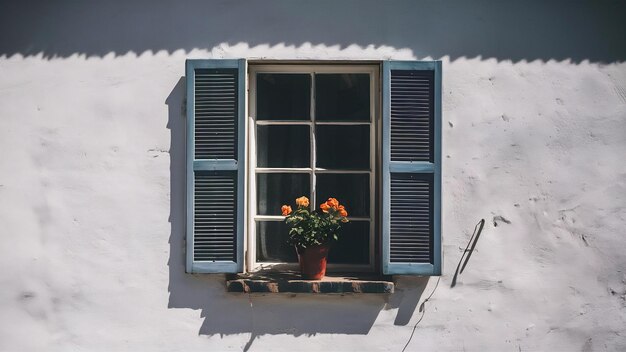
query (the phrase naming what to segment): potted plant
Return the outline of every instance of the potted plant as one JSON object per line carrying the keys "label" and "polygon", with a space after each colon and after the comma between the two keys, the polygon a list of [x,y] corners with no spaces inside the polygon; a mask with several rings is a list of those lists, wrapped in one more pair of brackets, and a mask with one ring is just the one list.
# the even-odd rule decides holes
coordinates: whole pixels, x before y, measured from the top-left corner
{"label": "potted plant", "polygon": [[319,280],[325,276],[327,258],[330,242],[337,239],[343,224],[348,222],[346,209],[334,198],[330,198],[320,205],[320,209],[316,211],[309,208],[309,199],[303,196],[296,199],[297,208],[294,212],[290,205],[283,205],[281,209],[286,223],[289,227],[288,243],[294,246],[297,252],[301,271],[303,279],[312,280]]}

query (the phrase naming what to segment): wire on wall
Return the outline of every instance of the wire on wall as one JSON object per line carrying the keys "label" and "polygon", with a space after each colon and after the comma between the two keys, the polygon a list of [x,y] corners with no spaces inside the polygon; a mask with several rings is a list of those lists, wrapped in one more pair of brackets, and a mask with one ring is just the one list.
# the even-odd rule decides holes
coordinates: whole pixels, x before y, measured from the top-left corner
{"label": "wire on wall", "polygon": [[426,309],[425,307],[425,303],[432,297],[436,290],[439,284],[441,277],[438,277],[436,284],[429,296],[424,300],[420,306],[419,310],[423,313],[422,314],[419,319],[415,324],[413,328],[410,336],[402,351],[403,352],[405,351],[412,339],[414,335],[416,329],[418,325],[422,320],[424,317]]}

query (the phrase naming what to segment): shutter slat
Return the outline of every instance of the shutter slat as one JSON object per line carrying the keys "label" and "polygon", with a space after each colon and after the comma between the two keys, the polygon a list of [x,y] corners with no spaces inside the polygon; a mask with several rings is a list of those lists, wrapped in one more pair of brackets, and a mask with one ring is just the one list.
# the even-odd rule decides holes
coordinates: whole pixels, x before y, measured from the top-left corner
{"label": "shutter slat", "polygon": [[433,131],[432,127],[433,115],[433,86],[434,76],[432,71],[391,70],[390,79],[390,127],[391,161],[433,161]]}
{"label": "shutter slat", "polygon": [[195,177],[194,208],[194,260],[225,260],[236,261],[236,231],[237,219],[236,205],[237,199],[236,172],[221,171],[209,174],[196,173]]}
{"label": "shutter slat", "polygon": [[432,243],[432,181],[428,179],[428,175],[400,173],[391,173],[391,187],[390,230],[390,262],[431,263]]}
{"label": "shutter slat", "polygon": [[194,99],[195,119],[195,160],[210,159],[230,159],[237,160],[237,148],[238,138],[236,134],[238,126],[238,99],[237,95],[238,89],[238,69],[231,69],[207,70],[196,70]]}

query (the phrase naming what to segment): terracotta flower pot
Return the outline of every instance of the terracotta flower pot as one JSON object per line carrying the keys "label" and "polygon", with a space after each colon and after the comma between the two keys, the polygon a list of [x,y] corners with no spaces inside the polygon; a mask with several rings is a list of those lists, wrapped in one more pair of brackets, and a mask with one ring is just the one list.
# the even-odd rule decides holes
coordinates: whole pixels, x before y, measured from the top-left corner
{"label": "terracotta flower pot", "polygon": [[297,250],[302,278],[306,280],[319,280],[323,278],[326,271],[327,257],[329,250],[329,245],[315,245],[302,250]]}

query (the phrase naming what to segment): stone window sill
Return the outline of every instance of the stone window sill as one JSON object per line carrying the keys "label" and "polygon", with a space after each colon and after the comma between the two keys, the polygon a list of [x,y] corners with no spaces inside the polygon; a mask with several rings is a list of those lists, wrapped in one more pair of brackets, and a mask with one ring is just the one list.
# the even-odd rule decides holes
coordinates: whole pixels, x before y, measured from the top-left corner
{"label": "stone window sill", "polygon": [[228,292],[251,293],[304,293],[327,294],[364,293],[389,294],[394,292],[394,284],[390,277],[375,276],[359,274],[329,273],[321,280],[302,280],[298,272],[261,272],[232,275],[227,276],[226,280],[226,288]]}

